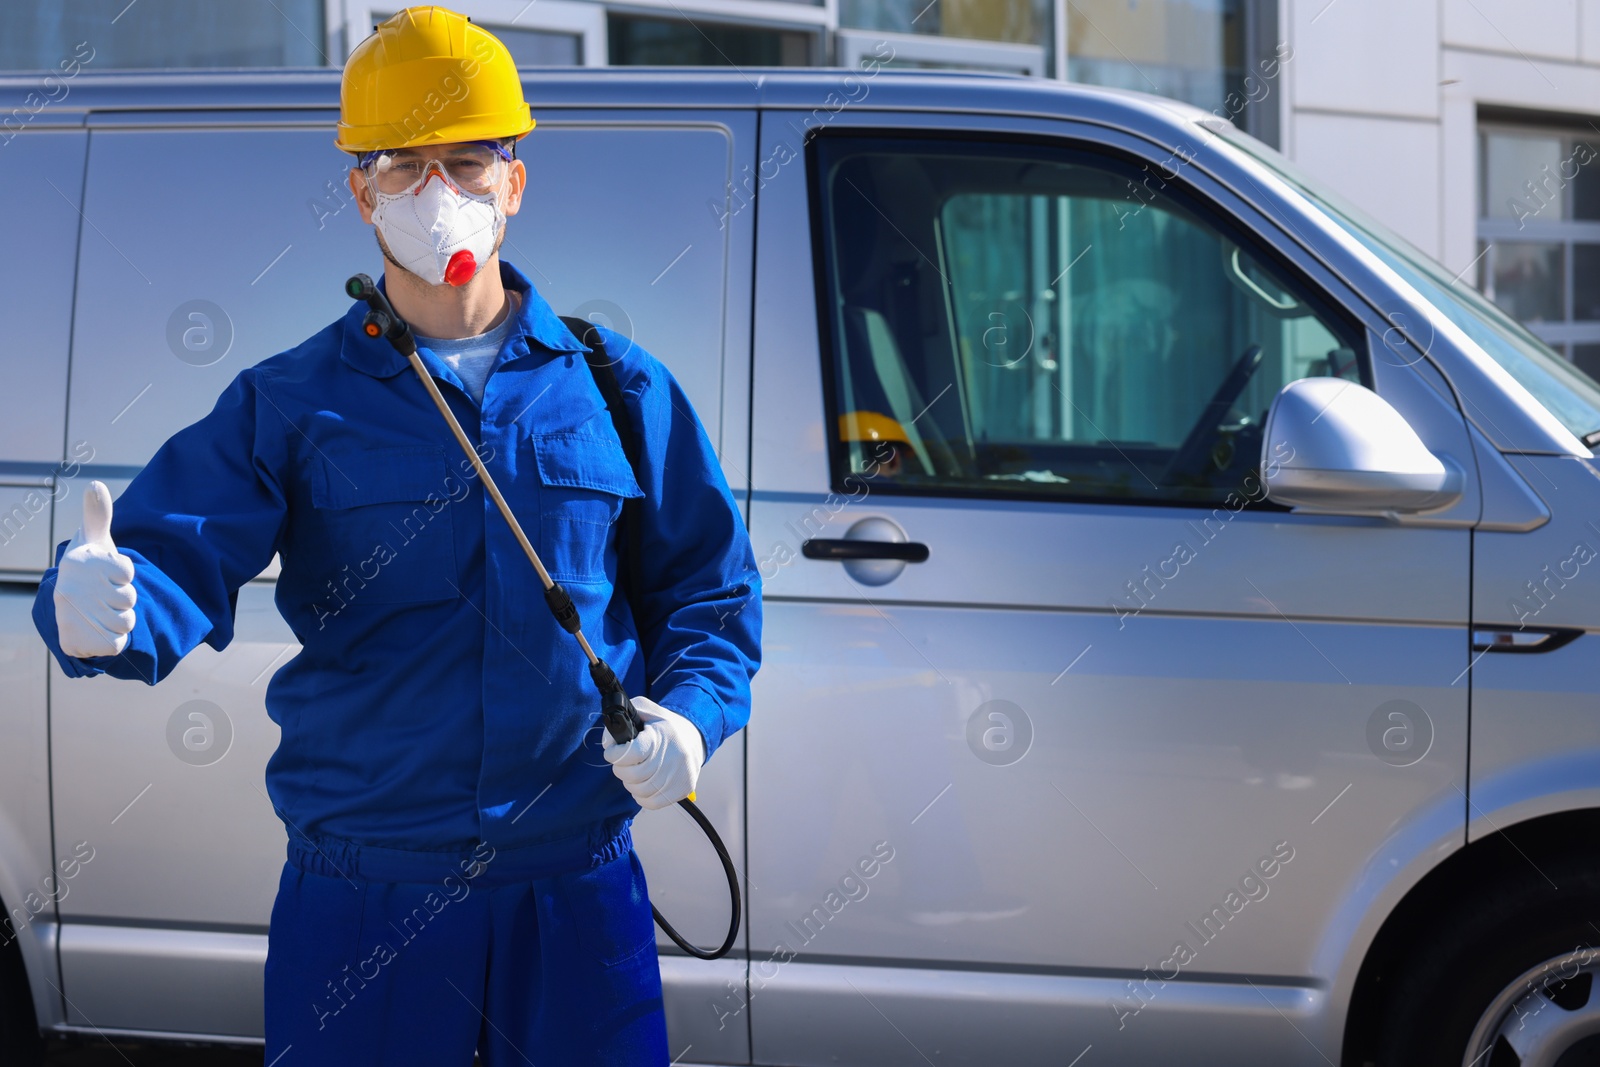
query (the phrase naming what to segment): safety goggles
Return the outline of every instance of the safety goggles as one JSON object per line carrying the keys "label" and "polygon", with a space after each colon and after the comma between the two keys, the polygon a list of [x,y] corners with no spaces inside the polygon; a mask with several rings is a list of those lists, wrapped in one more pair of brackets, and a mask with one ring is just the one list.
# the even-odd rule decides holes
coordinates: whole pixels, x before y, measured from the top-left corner
{"label": "safety goggles", "polygon": [[366,152],[360,157],[359,164],[378,193],[392,195],[404,193],[416,186],[432,172],[441,174],[465,194],[485,195],[499,186],[513,156],[503,145],[497,142],[485,141],[448,145],[437,155],[427,155],[421,149],[410,148]]}

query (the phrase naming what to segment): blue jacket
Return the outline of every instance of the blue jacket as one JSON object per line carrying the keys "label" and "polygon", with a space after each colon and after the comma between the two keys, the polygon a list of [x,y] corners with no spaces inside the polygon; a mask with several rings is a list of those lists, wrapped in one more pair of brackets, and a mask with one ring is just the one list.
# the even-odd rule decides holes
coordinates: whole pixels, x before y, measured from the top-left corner
{"label": "blue jacket", "polygon": [[[236,591],[280,555],[275,602],[303,647],[270,681],[265,703],[282,739],[266,770],[267,792],[292,835],[323,843],[426,851],[468,848],[479,841],[571,858],[577,867],[615,851],[638,807],[602,757],[597,695],[577,644],[551,618],[534,571],[404,357],[360,330],[365,305],[355,302],[344,316],[298,346],[240,372],[208,415],[169,439],[115,503],[112,538],[134,564],[138,623],[120,656],[79,659],[60,651],[53,608],[54,568],[46,573],[33,610],[38,629],[69,677],[106,673],[155,685],[201,640],[220,651],[231,641]],[[749,720],[749,681],[760,661],[760,582],[749,538],[707,435],[676,380],[651,354],[621,335],[601,329],[639,439],[643,485],[635,479],[578,341],[519,270],[502,261],[502,282],[523,294],[516,321],[487,381],[480,410],[449,366],[424,347],[422,357],[551,573],[574,596],[588,639],[627,686],[693,721],[711,753]],[[641,496],[642,564],[632,607],[616,592],[616,526],[624,498]]]}

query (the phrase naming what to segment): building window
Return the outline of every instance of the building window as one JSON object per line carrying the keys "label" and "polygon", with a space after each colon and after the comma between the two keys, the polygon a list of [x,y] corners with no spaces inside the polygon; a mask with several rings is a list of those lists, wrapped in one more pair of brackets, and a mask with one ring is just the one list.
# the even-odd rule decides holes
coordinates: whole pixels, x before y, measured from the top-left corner
{"label": "building window", "polygon": [[1277,145],[1281,102],[1277,89],[1279,70],[1288,50],[1277,39],[1277,0],[1071,0],[1067,5],[1067,71],[1069,80],[1151,93],[1178,99],[1217,113],[1268,144]]}
{"label": "building window", "polygon": [[855,67],[870,54],[885,66],[930,69],[982,69],[1041,76],[1050,75],[1054,27],[1053,0],[901,0],[839,0],[839,32],[836,43],[836,64]]}
{"label": "building window", "polygon": [[1040,45],[1048,43],[1051,26],[1051,5],[1049,0],[939,0],[933,4],[925,0],[840,0],[839,21],[842,28],[861,29]]}
{"label": "building window", "polygon": [[1074,0],[1068,6],[1068,73],[1071,80],[1148,92],[1183,100],[1208,109],[1221,106],[1226,95],[1241,78],[1243,30],[1242,0],[1147,0],[1141,4],[1124,0]]}
{"label": "building window", "polygon": [[14,2],[0,3],[0,70],[55,69],[62,60],[72,58],[80,41],[92,50],[92,69],[207,67],[320,66],[328,62],[322,0],[277,0],[272,4],[220,4],[212,0],[78,0],[71,2]]}
{"label": "building window", "polygon": [[566,32],[510,28],[498,26],[484,26],[507,47],[517,67],[540,66],[577,66],[583,63],[581,34]]}
{"label": "building window", "polygon": [[875,61],[883,67],[931,70],[949,69],[989,71],[1042,77],[1048,74],[1047,49],[1041,46],[877,31],[841,30],[835,34],[835,66],[858,68]]}
{"label": "building window", "polygon": [[814,62],[816,34],[803,30],[709,21],[696,15],[680,17],[656,17],[608,13],[607,25],[610,64],[616,65],[787,66],[805,66]]}
{"label": "building window", "polygon": [[[583,65],[582,33],[554,29],[535,29],[497,25],[483,22],[467,13],[472,21],[501,41],[506,47],[517,67],[558,66],[574,66]],[[376,12],[371,13],[368,33],[375,31],[377,26],[392,17],[394,12]]]}
{"label": "building window", "polygon": [[1480,183],[1478,285],[1485,295],[1547,344],[1593,376],[1600,375],[1600,150],[1600,138],[1553,128],[1484,124],[1480,129]]}

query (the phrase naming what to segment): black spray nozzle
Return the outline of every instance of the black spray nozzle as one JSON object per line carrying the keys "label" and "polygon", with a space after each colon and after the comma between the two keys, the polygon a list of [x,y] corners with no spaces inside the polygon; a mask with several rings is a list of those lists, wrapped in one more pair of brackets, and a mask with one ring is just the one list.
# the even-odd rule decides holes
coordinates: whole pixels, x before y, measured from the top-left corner
{"label": "black spray nozzle", "polygon": [[363,332],[370,337],[385,337],[401,353],[408,356],[416,350],[415,339],[409,326],[395,311],[385,295],[366,274],[357,274],[346,280],[345,291],[349,297],[367,303],[370,309],[363,321]]}

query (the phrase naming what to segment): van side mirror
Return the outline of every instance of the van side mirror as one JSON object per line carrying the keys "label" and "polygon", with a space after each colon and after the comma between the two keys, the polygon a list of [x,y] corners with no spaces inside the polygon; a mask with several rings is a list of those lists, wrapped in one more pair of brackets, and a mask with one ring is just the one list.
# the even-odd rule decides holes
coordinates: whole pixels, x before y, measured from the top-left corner
{"label": "van side mirror", "polygon": [[1272,401],[1264,430],[1261,468],[1269,500],[1312,511],[1348,514],[1376,514],[1433,510],[1454,504],[1462,495],[1465,475],[1454,463],[1432,454],[1402,416],[1385,400],[1362,385],[1339,378],[1317,377],[1289,382]]}

